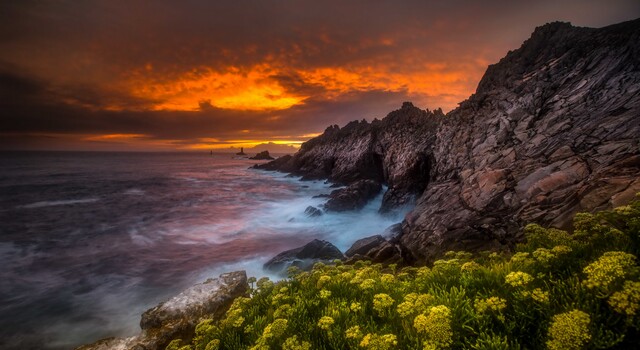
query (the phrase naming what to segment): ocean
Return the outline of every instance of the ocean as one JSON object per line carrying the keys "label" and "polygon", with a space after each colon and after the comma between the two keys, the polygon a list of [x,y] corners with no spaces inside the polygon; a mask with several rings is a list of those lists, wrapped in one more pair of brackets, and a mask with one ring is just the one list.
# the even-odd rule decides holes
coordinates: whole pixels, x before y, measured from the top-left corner
{"label": "ocean", "polygon": [[68,349],[109,336],[131,336],[138,333],[141,313],[194,284],[228,271],[246,270],[249,276],[268,276],[261,264],[279,252],[302,245],[315,238],[328,240],[344,251],[357,239],[383,232],[388,226],[401,221],[404,213],[384,217],[377,213],[382,194],[359,212],[327,214],[313,219],[303,214],[306,206],[323,204],[323,199],[311,197],[332,191],[324,181],[305,181],[279,173],[248,169],[259,161],[236,159],[231,154],[184,153],[31,152],[0,152],[0,349]]}

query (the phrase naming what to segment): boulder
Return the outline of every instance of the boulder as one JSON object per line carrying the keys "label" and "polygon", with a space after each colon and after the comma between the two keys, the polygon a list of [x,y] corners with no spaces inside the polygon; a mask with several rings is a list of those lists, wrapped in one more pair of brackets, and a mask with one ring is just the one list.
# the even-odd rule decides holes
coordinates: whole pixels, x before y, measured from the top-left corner
{"label": "boulder", "polygon": [[391,264],[402,264],[406,262],[403,256],[403,251],[401,246],[397,240],[387,241],[382,235],[376,235],[358,240],[349,248],[345,254],[347,258],[345,263],[352,263],[359,260],[370,260],[374,263]]}
{"label": "boulder", "polygon": [[324,206],[325,211],[331,211],[338,212],[350,210],[357,210],[363,207],[381,191],[382,187],[379,182],[372,180],[359,180],[344,188],[338,189],[331,192],[329,199]]}
{"label": "boulder", "polygon": [[351,247],[345,252],[345,257],[351,257],[357,254],[365,256],[371,250],[380,246],[387,241],[380,235],[376,235],[360,239],[353,243]]}
{"label": "boulder", "polygon": [[304,213],[309,217],[318,217],[324,214],[323,213],[321,210],[317,208],[312,206],[308,206],[305,210]]}
{"label": "boulder", "polygon": [[250,159],[255,160],[274,160],[274,158],[270,156],[269,152],[266,150],[261,152],[260,152],[253,157],[250,157]]}
{"label": "boulder", "polygon": [[317,262],[329,262],[336,259],[342,259],[344,256],[339,249],[329,242],[322,240],[315,239],[303,246],[282,252],[274,257],[264,264],[264,269],[277,273],[284,273],[289,266],[296,266],[302,269],[307,269],[313,266]]}
{"label": "boulder", "polygon": [[127,338],[107,338],[88,345],[81,346],[76,350],[105,350],[109,349],[136,350],[140,349],[149,350],[163,350],[172,339],[180,338],[187,342],[193,337],[196,325],[204,318],[220,318],[227,310],[235,298],[245,295],[248,290],[247,278],[245,270],[223,274],[216,278],[209,279],[203,283],[197,284],[153,308],[143,313],[140,324],[142,331],[138,336]]}

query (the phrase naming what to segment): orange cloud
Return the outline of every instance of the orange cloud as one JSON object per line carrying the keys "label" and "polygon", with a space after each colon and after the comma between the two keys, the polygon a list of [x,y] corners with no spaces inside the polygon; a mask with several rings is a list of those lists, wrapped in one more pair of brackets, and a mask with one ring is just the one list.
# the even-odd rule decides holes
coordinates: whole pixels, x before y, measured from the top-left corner
{"label": "orange cloud", "polygon": [[286,109],[303,102],[309,96],[303,96],[287,91],[272,77],[276,71],[267,64],[262,64],[251,67],[241,68],[231,66],[226,68],[221,72],[208,67],[193,70],[173,78],[161,78],[151,75],[149,69],[144,69],[134,73],[129,81],[129,89],[132,95],[141,98],[158,101],[151,109],[158,110],[196,111],[208,105],[219,108],[241,110],[253,110],[257,111]]}
{"label": "orange cloud", "polygon": [[306,141],[298,140],[254,140],[249,139],[245,140],[228,140],[224,142],[207,142],[207,140],[200,140],[206,142],[195,143],[186,145],[181,147],[183,149],[197,150],[204,149],[219,149],[238,148],[242,147],[246,148],[253,147],[263,144],[272,143],[278,145],[285,145],[294,147],[299,148],[301,144]]}
{"label": "orange cloud", "polygon": [[87,141],[97,141],[118,142],[127,142],[133,140],[138,140],[142,139],[149,138],[149,136],[144,134],[104,134],[100,135],[93,135],[82,138]]}
{"label": "orange cloud", "polygon": [[264,63],[248,67],[229,66],[220,71],[207,67],[198,68],[185,73],[164,75],[154,73],[148,66],[131,73],[125,87],[135,97],[154,102],[149,109],[154,110],[195,111],[212,107],[225,109],[257,111],[284,110],[303,103],[311,97],[292,88],[283,86],[276,77],[289,76],[294,73],[302,86],[321,88],[320,95],[314,97],[322,99],[337,100],[343,95],[352,92],[372,91],[374,90],[396,92],[405,91],[419,103],[426,102],[426,97],[434,97],[429,104],[431,108],[442,107],[446,110],[452,109],[472,92],[483,69],[480,62],[465,66],[451,67],[443,63],[420,64],[411,62],[405,65],[381,63],[347,67],[325,67],[305,69],[280,68],[276,66]]}

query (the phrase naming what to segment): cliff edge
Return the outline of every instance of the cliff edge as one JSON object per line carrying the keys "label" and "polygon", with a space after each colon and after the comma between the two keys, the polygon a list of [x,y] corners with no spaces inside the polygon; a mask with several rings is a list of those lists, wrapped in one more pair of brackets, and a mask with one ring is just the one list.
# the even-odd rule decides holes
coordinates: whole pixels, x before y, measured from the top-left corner
{"label": "cliff edge", "polygon": [[257,168],[286,171],[311,179],[325,178],[346,185],[365,178],[388,185],[380,210],[384,212],[408,204],[416,205],[403,222],[398,242],[407,253],[407,258],[417,262],[430,262],[447,250],[477,250],[510,248],[520,239],[522,225],[532,222],[562,228],[570,228],[572,216],[579,211],[601,210],[630,201],[640,189],[640,45],[640,19],[598,29],[575,27],[568,23],[552,23],[536,28],[531,37],[518,49],[509,53],[496,64],[489,66],[475,93],[456,109],[444,115],[441,110],[422,110],[407,102],[381,120],[352,122],[341,128],[332,125],[321,135],[306,142],[294,156],[269,163]]}

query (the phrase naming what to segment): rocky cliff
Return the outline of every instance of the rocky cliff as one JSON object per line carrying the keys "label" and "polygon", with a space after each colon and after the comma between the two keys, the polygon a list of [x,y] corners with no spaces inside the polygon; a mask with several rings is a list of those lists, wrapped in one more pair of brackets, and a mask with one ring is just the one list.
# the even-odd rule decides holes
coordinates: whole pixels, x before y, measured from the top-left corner
{"label": "rocky cliff", "polygon": [[382,212],[410,203],[416,206],[405,218],[397,241],[408,259],[423,262],[431,261],[445,251],[455,249],[475,250],[508,248],[520,239],[522,225],[530,222],[570,229],[570,219],[575,212],[608,208],[629,201],[640,189],[640,35],[640,19],[599,29],[579,28],[566,23],[551,23],[538,28],[522,46],[488,68],[475,93],[446,116],[440,111],[420,110],[408,102],[382,120],[352,122],[341,128],[332,125],[320,136],[306,142],[295,156],[264,165],[265,169],[287,171],[308,178],[325,178],[345,185],[364,178],[378,181],[388,185],[381,208]]}

